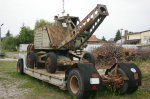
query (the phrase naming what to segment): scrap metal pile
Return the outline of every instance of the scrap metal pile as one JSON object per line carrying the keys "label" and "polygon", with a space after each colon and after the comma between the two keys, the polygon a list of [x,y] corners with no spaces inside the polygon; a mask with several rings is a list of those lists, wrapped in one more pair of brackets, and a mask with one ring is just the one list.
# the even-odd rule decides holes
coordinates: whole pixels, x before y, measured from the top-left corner
{"label": "scrap metal pile", "polygon": [[108,44],[104,44],[98,48],[96,48],[95,51],[94,49],[92,53],[93,53],[95,60],[96,66],[105,67],[110,67],[116,63],[119,62],[125,62],[129,61],[133,59],[132,57],[134,56],[133,51],[132,49],[126,49],[120,46],[117,46],[111,43],[106,43]]}

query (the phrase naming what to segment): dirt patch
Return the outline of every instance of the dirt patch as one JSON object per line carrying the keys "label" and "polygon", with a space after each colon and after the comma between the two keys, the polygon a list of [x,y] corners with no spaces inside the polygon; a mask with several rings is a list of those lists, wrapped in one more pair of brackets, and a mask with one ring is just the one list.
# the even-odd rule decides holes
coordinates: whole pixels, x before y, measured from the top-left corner
{"label": "dirt patch", "polygon": [[28,94],[30,91],[30,89],[26,89],[18,88],[20,84],[21,85],[23,82],[24,84],[24,81],[18,80],[19,79],[13,77],[5,71],[4,72],[0,72],[0,99],[23,99],[27,93]]}
{"label": "dirt patch", "polygon": [[15,99],[20,99],[24,97],[25,95],[25,94],[29,93],[29,89],[24,89],[24,90],[16,88],[22,83],[20,82],[13,82],[12,84],[12,82],[8,80],[4,80],[0,82],[0,96],[1,94],[0,98],[3,99],[12,99],[10,98]]}

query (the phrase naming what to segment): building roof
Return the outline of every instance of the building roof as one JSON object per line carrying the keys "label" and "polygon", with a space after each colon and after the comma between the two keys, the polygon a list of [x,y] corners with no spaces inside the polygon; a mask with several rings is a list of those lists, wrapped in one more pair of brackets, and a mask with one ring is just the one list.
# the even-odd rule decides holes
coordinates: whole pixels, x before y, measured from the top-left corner
{"label": "building roof", "polygon": [[147,31],[135,32],[129,32],[128,36],[129,35],[140,34],[145,32],[149,32],[150,30],[145,30]]}
{"label": "building roof", "polygon": [[135,44],[140,43],[141,39],[134,39],[132,40],[127,40],[126,39],[125,44]]}
{"label": "building roof", "polygon": [[98,41],[97,37],[95,36],[97,35],[92,35],[89,39],[88,41],[93,42],[94,41]]}
{"label": "building roof", "polygon": [[111,38],[107,41],[114,41],[114,38]]}

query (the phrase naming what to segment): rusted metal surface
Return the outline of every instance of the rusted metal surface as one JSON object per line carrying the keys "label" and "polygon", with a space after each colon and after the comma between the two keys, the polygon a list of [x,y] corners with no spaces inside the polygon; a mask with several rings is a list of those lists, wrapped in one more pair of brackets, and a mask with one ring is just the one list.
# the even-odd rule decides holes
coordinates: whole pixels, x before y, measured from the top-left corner
{"label": "rusted metal surface", "polygon": [[66,30],[64,29],[63,28],[60,24],[54,24],[52,25],[51,25],[47,28],[48,30],[49,37],[51,41],[50,43],[50,47],[55,48],[57,48],[59,44],[63,41],[68,34],[68,31],[64,31]]}
{"label": "rusted metal surface", "polygon": [[128,77],[124,77],[117,75],[105,75],[101,76],[101,77],[104,85],[109,86],[111,86],[113,88],[118,89],[124,84],[124,80],[128,80]]}
{"label": "rusted metal surface", "polygon": [[73,50],[84,49],[82,48],[86,46],[86,41],[88,40],[98,27],[103,21],[108,14],[108,13],[107,9],[105,5],[102,5],[98,4],[81,22],[78,17],[70,16],[69,15],[60,17],[56,16],[55,17],[55,22],[52,24],[46,27],[41,28],[36,30],[35,33],[34,41],[35,49],[66,49]]}
{"label": "rusted metal surface", "polygon": [[27,47],[27,52],[33,51],[34,49],[34,44],[29,44]]}
{"label": "rusted metal surface", "polygon": [[59,48],[63,47],[67,45],[69,46],[69,43],[73,43],[72,42],[80,39],[80,40],[83,38],[80,38],[80,34],[81,36],[84,32],[85,31],[89,32],[87,36],[84,35],[84,39],[79,46],[75,46],[75,49],[80,48],[89,38],[95,31],[100,24],[101,24],[103,20],[108,14],[106,6],[98,4],[83,20],[77,25],[77,29],[74,30],[70,33],[74,34],[74,37],[67,36],[67,37],[59,46]]}

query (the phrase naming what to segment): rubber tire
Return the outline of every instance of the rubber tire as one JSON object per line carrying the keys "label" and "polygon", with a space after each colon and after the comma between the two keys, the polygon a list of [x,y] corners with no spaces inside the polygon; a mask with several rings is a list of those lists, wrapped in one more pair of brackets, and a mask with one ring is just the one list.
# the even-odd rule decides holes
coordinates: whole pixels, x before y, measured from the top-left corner
{"label": "rubber tire", "polygon": [[88,60],[88,62],[93,64],[95,67],[95,61],[94,56],[90,53],[86,52],[83,56],[84,59]]}
{"label": "rubber tire", "polygon": [[[46,70],[50,73],[55,73],[57,69],[57,58],[55,53],[51,52],[47,54],[45,62],[45,66]],[[49,58],[51,62],[51,64],[47,64],[46,62],[48,59]]]}
{"label": "rubber tire", "polygon": [[[128,88],[128,81],[124,81],[124,84],[120,89],[116,90],[116,94],[117,93],[121,95],[125,94],[127,92]],[[122,74],[120,75],[127,76],[125,72],[120,68],[118,68],[118,72]],[[113,72],[111,71],[115,69],[113,69],[109,72]]]}
{"label": "rubber tire", "polygon": [[[130,94],[135,93],[133,92],[137,91],[138,88],[141,84],[142,77],[141,72],[137,65],[136,65],[132,63],[120,63],[119,66],[120,64],[120,68],[124,69],[124,70],[128,76],[129,80],[128,81],[128,88],[127,93]],[[139,77],[136,81],[134,78],[134,74],[131,70],[131,68],[132,68],[136,69],[136,73],[138,73],[138,77]]]}
{"label": "rubber tire", "polygon": [[[67,86],[68,90],[71,95],[72,96],[77,98],[74,99],[81,99],[86,98],[84,97],[85,95],[84,84],[83,86],[84,82],[83,84],[83,78],[82,78],[80,73],[79,70],[80,69],[75,68],[77,69],[72,69],[69,73],[67,81]],[[72,92],[74,91],[72,91],[70,85],[70,81],[72,76],[76,76],[79,82],[78,85],[79,83],[79,90],[76,94]]]}
{"label": "rubber tire", "polygon": [[138,87],[137,85],[136,87],[134,87],[130,89],[127,90],[127,93],[130,94],[135,93],[133,92],[137,91]]}
{"label": "rubber tire", "polygon": [[24,70],[23,61],[22,59],[18,59],[17,64],[17,72],[21,74],[24,74]]}
{"label": "rubber tire", "polygon": [[[36,57],[35,53],[31,51],[32,52],[28,52],[27,55],[27,66],[28,68],[32,68],[33,69],[36,64]],[[28,58],[30,58],[31,62],[29,66],[28,62]]]}

